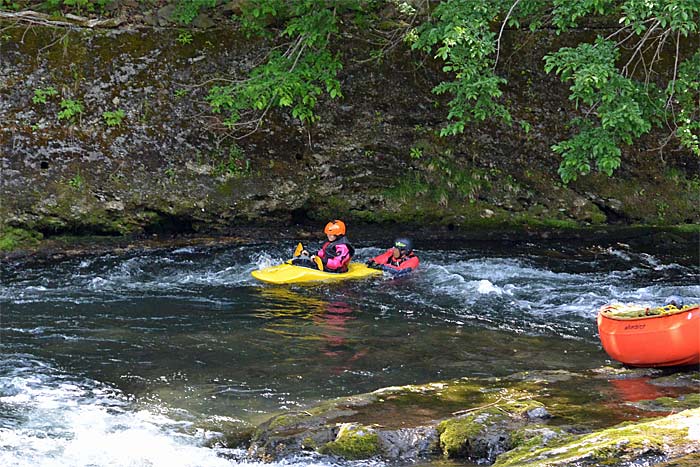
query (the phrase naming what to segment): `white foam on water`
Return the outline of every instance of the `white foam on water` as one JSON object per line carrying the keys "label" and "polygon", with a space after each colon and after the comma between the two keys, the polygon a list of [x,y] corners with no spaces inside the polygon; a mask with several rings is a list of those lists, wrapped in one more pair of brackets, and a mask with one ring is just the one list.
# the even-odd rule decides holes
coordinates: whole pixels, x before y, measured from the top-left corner
{"label": "white foam on water", "polygon": [[3,408],[0,432],[0,465],[15,466],[131,466],[230,466],[232,462],[219,456],[215,450],[201,446],[213,434],[197,430],[187,430],[188,425],[145,410],[136,410],[132,401],[118,390],[91,380],[72,377],[28,356],[10,356],[4,360],[0,377],[0,404]]}
{"label": "white foam on water", "polygon": [[[556,271],[527,258],[482,258],[464,259],[455,255],[422,263],[420,278],[426,283],[418,285],[420,292],[410,294],[411,299],[446,313],[446,320],[451,314],[471,320],[478,315],[488,325],[517,332],[552,332],[563,337],[591,336],[591,328],[595,328],[595,317],[600,307],[614,300],[627,303],[640,303],[659,307],[669,295],[679,295],[685,299],[685,303],[700,303],[700,285],[694,285],[690,279],[698,274],[694,269],[673,263],[665,264],[651,255],[635,254],[614,250],[607,253],[616,259],[612,262],[601,262],[599,270],[593,264],[579,263],[582,272],[573,273],[566,271],[566,263],[553,262],[555,266],[564,266],[565,271]],[[618,257],[630,262],[630,268],[619,262]],[[659,275],[673,278],[659,280]],[[645,281],[650,285],[634,286]]]}
{"label": "white foam on water", "polygon": [[[0,465],[18,467],[227,467],[235,466],[264,467],[330,466],[339,465],[328,458],[318,457],[299,457],[268,464],[247,460],[243,451],[223,448],[210,448],[203,445],[219,434],[195,428],[188,413],[184,421],[172,419],[162,414],[158,407],[143,408],[117,389],[93,380],[68,375],[31,356],[15,354],[6,356],[0,368],[0,461]],[[381,466],[380,462],[345,463],[345,465]]]}
{"label": "white foam on water", "polygon": [[492,283],[489,280],[483,279],[478,281],[477,292],[481,294],[489,294],[493,293],[497,295],[502,295],[504,290],[499,287],[497,287]]}
{"label": "white foam on water", "polygon": [[[601,251],[593,262],[575,258],[501,257],[473,257],[476,252],[462,251],[420,251],[421,265],[418,271],[401,281],[381,280],[364,282],[373,288],[370,302],[376,303],[384,293],[402,296],[416,304],[461,319],[477,314],[485,319],[528,323],[528,319],[555,320],[562,322],[592,320],[600,307],[612,301],[649,303],[659,307],[668,295],[680,295],[689,303],[700,302],[700,286],[691,277],[698,277],[698,269],[663,261],[653,256],[616,247]],[[261,285],[249,275],[253,270],[279,264],[291,253],[291,248],[265,245],[253,245],[227,250],[213,250],[189,248],[151,253],[126,258],[114,256],[99,257],[57,264],[55,272],[41,269],[22,273],[8,285],[0,284],[0,299],[20,304],[43,302],[82,304],[125,300],[147,297],[170,298],[224,305],[234,300],[221,289]],[[362,261],[384,251],[384,248],[366,247],[357,250],[356,261]]]}
{"label": "white foam on water", "polygon": [[264,254],[250,260],[240,257],[240,251],[233,257],[231,252],[193,260],[188,255],[195,254],[193,249],[181,249],[170,252],[153,253],[126,258],[108,257],[61,262],[50,270],[42,270],[21,272],[16,279],[7,284],[0,284],[0,300],[15,303],[36,303],[50,301],[57,303],[90,303],[120,300],[134,295],[143,296],[160,296],[174,294],[187,297],[199,296],[202,289],[209,287],[225,287],[254,284],[249,272],[255,269],[282,262],[280,258]]}
{"label": "white foam on water", "polygon": [[261,252],[255,254],[251,256],[251,262],[255,265],[255,269],[261,269],[279,264],[283,262],[282,258],[272,256],[272,255],[266,252]]}

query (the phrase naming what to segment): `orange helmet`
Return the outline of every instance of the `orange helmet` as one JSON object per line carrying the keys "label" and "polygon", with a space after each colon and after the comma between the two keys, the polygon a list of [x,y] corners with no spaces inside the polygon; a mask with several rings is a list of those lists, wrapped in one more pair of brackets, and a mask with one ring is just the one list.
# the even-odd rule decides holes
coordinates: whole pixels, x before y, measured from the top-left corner
{"label": "orange helmet", "polygon": [[339,220],[335,220],[330,222],[325,226],[324,231],[325,234],[338,236],[345,235],[346,231],[346,227],[343,221]]}

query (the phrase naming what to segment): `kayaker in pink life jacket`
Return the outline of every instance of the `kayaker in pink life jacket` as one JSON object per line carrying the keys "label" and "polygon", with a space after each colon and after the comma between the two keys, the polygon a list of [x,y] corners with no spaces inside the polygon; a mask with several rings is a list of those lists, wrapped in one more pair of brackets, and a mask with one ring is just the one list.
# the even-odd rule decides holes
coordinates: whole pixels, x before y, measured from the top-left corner
{"label": "kayaker in pink life jacket", "polygon": [[394,275],[401,275],[406,274],[416,269],[419,265],[419,258],[414,254],[411,240],[404,238],[399,238],[394,242],[394,246],[386,251],[386,252],[367,261],[367,266],[388,272]]}
{"label": "kayaker in pink life jacket", "polygon": [[[320,250],[311,259],[318,269],[329,272],[340,273],[347,272],[349,263],[355,251],[345,236],[346,231],[346,227],[343,221],[339,220],[332,220],[324,227],[324,232],[327,236],[328,241],[324,243]],[[307,258],[309,254],[307,250],[302,250],[300,256]]]}

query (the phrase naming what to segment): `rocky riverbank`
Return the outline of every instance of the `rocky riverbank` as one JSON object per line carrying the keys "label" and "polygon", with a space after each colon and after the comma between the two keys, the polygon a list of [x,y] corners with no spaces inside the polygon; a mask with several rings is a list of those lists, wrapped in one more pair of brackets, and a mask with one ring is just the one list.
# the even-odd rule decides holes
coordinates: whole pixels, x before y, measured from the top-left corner
{"label": "rocky riverbank", "polygon": [[[470,378],[423,385],[385,388],[371,393],[331,400],[303,411],[279,414],[257,428],[245,441],[249,455],[265,460],[275,460],[303,452],[335,456],[347,459],[365,459],[375,457],[397,462],[414,462],[421,459],[447,458],[497,466],[565,466],[630,465],[642,462],[646,465],[661,465],[670,460],[677,460],[671,465],[694,465],[700,454],[700,395],[696,392],[700,381],[697,371],[626,370],[608,367],[582,373],[559,371],[519,373],[505,378],[476,379]],[[590,401],[579,406],[577,399]]]}

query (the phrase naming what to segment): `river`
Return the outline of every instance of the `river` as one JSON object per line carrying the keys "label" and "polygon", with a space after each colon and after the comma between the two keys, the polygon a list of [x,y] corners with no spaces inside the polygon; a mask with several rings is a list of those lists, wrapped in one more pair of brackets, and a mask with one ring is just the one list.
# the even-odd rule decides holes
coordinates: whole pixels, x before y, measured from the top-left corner
{"label": "river", "polygon": [[[700,302],[700,269],[697,250],[683,248],[674,255],[636,251],[623,244],[602,247],[521,243],[507,246],[486,243],[438,245],[418,249],[423,264],[412,276],[397,279],[383,278],[329,285],[280,287],[258,284],[250,275],[251,270],[280,262],[291,254],[290,244],[254,244],[152,249],[119,254],[84,255],[57,262],[9,262],[3,265],[0,304],[2,362],[0,366],[0,466],[219,466],[254,465],[243,452],[220,443],[221,433],[248,429],[281,411],[302,408],[327,398],[370,391],[387,386],[434,381],[465,376],[497,376],[530,369],[582,370],[610,364],[598,341],[595,320],[597,308],[612,301],[660,305],[668,295],[681,295],[689,302]],[[284,465],[333,465],[332,458],[297,458],[285,460]],[[375,241],[357,249],[356,257],[362,261],[383,251]]]}

